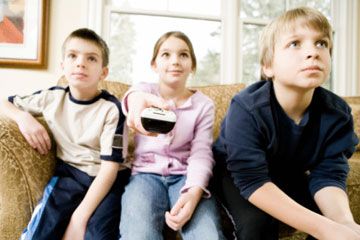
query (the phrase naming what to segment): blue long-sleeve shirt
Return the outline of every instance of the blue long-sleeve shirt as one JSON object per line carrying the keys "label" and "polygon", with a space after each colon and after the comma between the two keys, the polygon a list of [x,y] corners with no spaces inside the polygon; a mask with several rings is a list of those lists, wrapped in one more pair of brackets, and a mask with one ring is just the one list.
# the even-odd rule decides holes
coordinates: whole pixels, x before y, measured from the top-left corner
{"label": "blue long-sleeve shirt", "polygon": [[260,81],[243,90],[233,98],[227,114],[222,124],[220,136],[213,146],[214,155],[216,159],[225,158],[227,167],[242,196],[247,198],[266,182],[272,182],[281,187],[290,182],[295,182],[303,176],[308,174],[309,184],[309,189],[312,195],[322,188],[328,186],[334,186],[345,189],[346,185],[346,179],[349,169],[347,160],[353,153],[358,140],[354,132],[351,110],[344,100],[332,93],[320,87],[315,90],[312,101],[301,122],[297,125],[288,117],[276,100],[273,89],[272,81]]}

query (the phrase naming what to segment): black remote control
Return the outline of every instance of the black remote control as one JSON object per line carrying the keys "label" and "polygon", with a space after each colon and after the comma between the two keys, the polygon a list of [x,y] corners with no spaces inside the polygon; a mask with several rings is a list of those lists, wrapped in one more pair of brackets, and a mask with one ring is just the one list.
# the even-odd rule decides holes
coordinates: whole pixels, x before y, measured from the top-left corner
{"label": "black remote control", "polygon": [[169,111],[154,107],[149,107],[151,108],[146,108],[142,111],[141,116],[141,122],[143,126],[146,131],[151,132],[165,134],[171,131],[175,125],[176,121],[176,116],[174,112],[173,111]]}

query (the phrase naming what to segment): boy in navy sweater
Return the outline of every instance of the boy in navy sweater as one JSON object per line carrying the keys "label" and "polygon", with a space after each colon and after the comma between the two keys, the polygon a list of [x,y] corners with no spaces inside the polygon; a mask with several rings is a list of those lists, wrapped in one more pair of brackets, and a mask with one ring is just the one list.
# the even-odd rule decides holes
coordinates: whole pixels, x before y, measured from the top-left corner
{"label": "boy in navy sweater", "polygon": [[240,239],[278,239],[278,220],[279,220],[318,239],[360,239],[360,227],[353,219],[345,190],[349,168],[347,160],[352,154],[358,141],[353,128],[353,121],[350,108],[341,98],[319,86],[328,79],[331,67],[332,29],[325,16],[312,8],[299,8],[288,11],[265,27],[261,39],[260,61],[262,69],[262,78],[268,80],[258,82],[250,86],[234,97],[222,125],[221,133],[213,148],[219,166],[223,163],[224,169],[219,190],[219,194],[232,217],[235,224],[235,234]]}

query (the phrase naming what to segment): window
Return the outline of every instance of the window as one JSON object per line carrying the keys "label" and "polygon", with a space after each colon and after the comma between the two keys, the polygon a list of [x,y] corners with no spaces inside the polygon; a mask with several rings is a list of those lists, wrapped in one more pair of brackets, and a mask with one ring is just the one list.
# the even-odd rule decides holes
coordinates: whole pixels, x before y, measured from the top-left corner
{"label": "window", "polygon": [[[159,0],[155,1],[143,0],[130,0],[114,1],[109,0],[105,2],[104,15],[109,21],[104,29],[102,35],[105,36],[110,48],[110,70],[109,79],[121,79],[122,82],[129,83],[133,83],[141,81],[158,81],[150,66],[150,60],[152,56],[153,47],[158,38],[164,33],[168,31],[182,31],[189,37],[193,44],[194,50],[197,57],[197,70],[195,75],[188,80],[189,85],[206,85],[218,83],[220,78],[221,27],[220,12],[220,0],[199,0],[195,1],[187,0],[176,1],[170,0]],[[192,8],[188,8],[191,3]],[[206,4],[206,8],[202,7]]]}
{"label": "window", "polygon": [[258,41],[259,33],[268,22],[288,9],[304,5],[316,8],[325,14],[329,19],[334,29],[334,39],[333,66],[331,78],[326,87],[341,95],[351,95],[356,94],[358,74],[357,69],[357,38],[358,34],[357,25],[357,0],[341,1],[337,0],[213,0],[96,0],[89,2],[89,26],[101,34],[108,42],[111,48],[110,73],[109,79],[118,79],[127,83],[132,83],[140,81],[157,81],[150,66],[153,45],[160,35],[171,30],[179,30],[188,35],[193,44],[198,63],[198,68],[195,77],[189,80],[191,85],[201,85],[222,84],[238,82],[249,84],[258,80],[260,75],[260,68],[258,62]]}

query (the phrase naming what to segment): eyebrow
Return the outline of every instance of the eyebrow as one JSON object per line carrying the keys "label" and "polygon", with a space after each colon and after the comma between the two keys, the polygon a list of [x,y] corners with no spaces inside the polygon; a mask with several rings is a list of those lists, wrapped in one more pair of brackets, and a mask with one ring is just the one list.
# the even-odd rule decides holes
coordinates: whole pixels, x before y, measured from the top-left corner
{"label": "eyebrow", "polygon": [[[94,52],[86,52],[83,54],[88,55],[95,56],[93,55],[97,56],[100,56],[98,53]],[[73,49],[69,49],[65,51],[68,53],[70,52],[73,53],[80,53],[80,51]]]}
{"label": "eyebrow", "polygon": [[[304,34],[292,34],[288,36],[287,35],[286,39],[297,38],[304,36]],[[317,34],[316,38],[326,38],[330,39],[329,38],[325,33],[320,33],[319,31],[319,34]]]}
{"label": "eyebrow", "polygon": [[[178,52],[190,52],[190,50],[188,49],[184,49],[186,48],[178,50]],[[169,51],[171,51],[171,49],[167,48],[163,49],[161,49],[160,52]]]}

